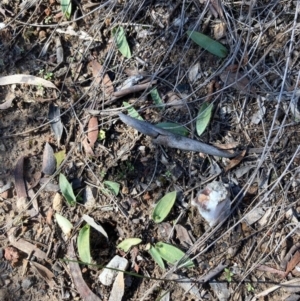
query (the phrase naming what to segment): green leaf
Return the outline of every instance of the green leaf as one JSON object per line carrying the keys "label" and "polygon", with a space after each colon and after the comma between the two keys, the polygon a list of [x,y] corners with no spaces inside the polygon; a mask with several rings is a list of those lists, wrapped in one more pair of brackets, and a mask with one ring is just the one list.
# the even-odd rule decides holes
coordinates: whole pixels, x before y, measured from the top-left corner
{"label": "green leaf", "polygon": [[120,184],[116,182],[110,181],[104,181],[103,184],[116,196],[118,195],[120,188]]}
{"label": "green leaf", "polygon": [[115,39],[115,42],[118,49],[121,53],[121,54],[127,58],[131,58],[131,53],[130,48],[127,41],[124,28],[121,26],[113,28],[112,32]]}
{"label": "green leaf", "polygon": [[125,252],[129,251],[129,249],[133,246],[140,244],[142,241],[141,239],[137,238],[130,238],[123,240],[119,245],[118,243],[117,248],[121,249]]}
{"label": "green leaf", "polygon": [[66,156],[66,152],[67,151],[64,150],[60,151],[54,154],[54,155],[56,159],[56,170],[58,169],[61,163],[62,163]]}
{"label": "green leaf", "polygon": [[69,205],[74,206],[76,203],[76,198],[74,194],[72,186],[68,181],[66,177],[61,173],[59,176],[59,186],[63,195],[64,196],[66,200]]}
{"label": "green leaf", "polygon": [[91,263],[90,246],[90,225],[86,224],[87,225],[83,226],[79,233],[77,240],[78,253],[79,253],[80,260],[86,263]]}
{"label": "green leaf", "polygon": [[70,19],[72,11],[72,4],[71,0],[61,0],[61,9],[63,13],[67,19]]}
{"label": "green leaf", "polygon": [[164,104],[159,94],[157,89],[155,88],[156,89],[152,89],[150,92],[150,94],[153,100],[156,105],[157,106],[161,109],[165,108],[164,107]]}
{"label": "green leaf", "polygon": [[139,114],[134,108],[134,107],[127,102],[125,102],[124,100],[123,105],[128,111],[128,115],[132,117],[133,118],[140,119],[138,120],[143,120],[143,119]]}
{"label": "green leaf", "polygon": [[73,226],[68,219],[67,219],[61,215],[57,213],[55,214],[55,218],[62,231],[65,235],[69,236],[73,227]]}
{"label": "green leaf", "polygon": [[[174,264],[180,260],[184,257],[185,253],[176,247],[172,245],[161,242],[159,242],[155,244],[155,248],[161,257],[166,261],[171,264]],[[189,267],[194,267],[194,263],[189,259],[188,258],[181,264],[184,264],[184,267],[191,268]]]}
{"label": "green leaf", "polygon": [[164,197],[162,197],[156,205],[152,214],[152,219],[153,219],[155,223],[159,223],[163,221],[167,216],[171,210],[175,202],[177,193],[176,191],[175,191],[167,193]]}
{"label": "green leaf", "polygon": [[211,118],[213,108],[213,104],[209,104],[208,102],[204,102],[201,106],[197,117],[196,126],[196,130],[198,135],[201,136],[201,135],[205,130],[209,123]]}
{"label": "green leaf", "polygon": [[160,256],[158,252],[154,247],[149,244],[147,244],[146,249],[149,253],[153,259],[159,266],[160,267],[163,269],[165,269],[165,266],[161,256]]}
{"label": "green leaf", "polygon": [[211,53],[221,58],[225,58],[227,56],[228,52],[227,48],[225,46],[218,42],[203,34],[199,32],[193,31],[187,31],[188,36],[192,39],[195,43]]}
{"label": "green leaf", "polygon": [[156,126],[164,129],[169,131],[170,132],[174,134],[185,136],[188,136],[189,132],[186,128],[181,125],[175,123],[169,122],[164,122],[156,124]]}

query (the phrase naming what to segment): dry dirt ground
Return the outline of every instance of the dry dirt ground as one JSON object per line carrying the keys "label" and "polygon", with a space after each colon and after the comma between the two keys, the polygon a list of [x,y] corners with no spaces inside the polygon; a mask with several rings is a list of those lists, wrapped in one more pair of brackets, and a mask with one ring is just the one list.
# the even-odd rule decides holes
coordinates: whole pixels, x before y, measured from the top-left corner
{"label": "dry dirt ground", "polygon": [[[70,18],[62,14],[60,0],[2,0],[0,4],[0,190],[0,270],[0,300],[48,301],[65,300],[300,300],[299,188],[300,168],[298,112],[300,7],[299,1],[267,0],[234,1],[214,0],[162,1],[125,1],[73,0]],[[190,138],[240,153],[236,158],[230,159],[154,144],[149,137],[120,121],[118,112],[128,113],[123,101],[130,103],[142,118],[150,123],[175,122],[185,127]],[[227,220],[210,227],[191,203],[199,191],[214,180],[227,185],[231,202],[231,213]],[[168,263],[163,271],[144,248],[158,242],[170,243],[185,252],[194,262],[194,268],[178,268]],[[89,241],[92,265],[78,264],[77,234],[86,223],[82,219],[85,213],[106,231],[108,238],[92,227]],[[103,268],[116,254],[129,260],[125,273],[119,273],[114,285],[105,286],[98,280]],[[224,45],[229,53],[221,58],[205,50],[188,38],[187,30],[199,31]],[[176,203],[163,223],[153,223],[152,212],[158,200],[170,191],[177,191]],[[196,131],[197,114],[204,101],[214,105],[211,120],[200,138]],[[59,174],[64,174],[72,185],[76,196],[76,205],[71,207],[62,196],[59,184]],[[113,36],[114,29],[123,27],[132,55],[128,59],[119,51]],[[126,238],[140,238],[142,242],[125,253],[116,246]],[[55,219],[56,212],[68,219],[74,227],[67,237]],[[44,169],[52,162],[50,145],[54,153],[60,153],[63,160],[48,176]],[[29,84],[19,79],[3,81],[5,75],[35,76]],[[105,180],[120,184],[120,191],[115,194],[105,189]],[[158,108],[150,93],[153,88],[157,89],[164,106]],[[138,81],[122,94],[118,92],[129,77]],[[58,110],[57,123],[50,125],[49,111]],[[47,83],[38,83],[36,77],[45,79]]]}

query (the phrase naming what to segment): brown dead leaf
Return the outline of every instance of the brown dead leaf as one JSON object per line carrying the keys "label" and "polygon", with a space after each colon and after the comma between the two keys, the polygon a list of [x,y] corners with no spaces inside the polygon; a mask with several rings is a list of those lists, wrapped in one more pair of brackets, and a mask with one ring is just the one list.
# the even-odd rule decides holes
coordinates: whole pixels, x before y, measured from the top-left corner
{"label": "brown dead leaf", "polygon": [[246,76],[241,72],[236,72],[224,71],[220,76],[221,80],[223,81],[226,86],[230,86],[243,93],[252,92],[250,93],[256,94],[255,88],[254,87],[250,87],[250,82],[247,76]]}
{"label": "brown dead leaf", "polygon": [[53,279],[55,276],[49,269],[42,265],[36,262],[30,262],[32,268],[42,279],[46,281],[46,282],[52,290],[55,286],[56,286],[56,284]]}
{"label": "brown dead leaf", "polygon": [[89,143],[87,138],[84,138],[83,142],[82,140],[82,145],[84,149],[87,156],[93,157],[94,155],[94,153]]}
{"label": "brown dead leaf", "polygon": [[16,229],[16,227],[12,227],[8,232],[8,238],[10,242],[10,244],[14,246],[16,248],[28,254],[32,254],[40,259],[46,259],[47,257],[46,253],[41,250],[34,245],[21,238],[17,240],[15,236],[14,237],[14,232]]}
{"label": "brown dead leaf", "polygon": [[87,285],[84,280],[81,273],[81,270],[78,263],[74,261],[76,261],[77,260],[74,249],[74,244],[76,240],[75,236],[70,242],[70,244],[68,250],[68,256],[71,261],[69,263],[70,274],[71,274],[74,284],[76,288],[83,300],[88,301],[100,301],[100,298],[93,293]]}
{"label": "brown dead leaf", "polygon": [[56,166],[56,158],[55,158],[53,149],[50,145],[47,141],[44,147],[43,157],[42,168],[42,172],[46,175],[51,175],[55,172]]}
{"label": "brown dead leaf", "polygon": [[234,73],[238,71],[239,65],[237,64],[232,64],[234,65],[230,65],[226,67],[225,71],[233,72]]}
{"label": "brown dead leaf", "polygon": [[287,266],[285,274],[285,277],[293,270],[300,261],[300,251],[297,251],[292,257],[288,263]]}
{"label": "brown dead leaf", "polygon": [[93,150],[94,146],[94,145],[98,138],[98,121],[97,117],[94,117],[94,116],[90,118],[88,125],[88,137],[90,145],[90,146]]}
{"label": "brown dead leaf", "polygon": [[12,247],[6,247],[4,250],[4,257],[7,261],[11,262],[12,266],[13,266],[18,262],[19,258],[19,252],[16,248]]}
{"label": "brown dead leaf", "polygon": [[210,102],[213,96],[215,84],[216,82],[217,81],[213,80],[207,85],[207,95],[205,99],[206,102]]}
{"label": "brown dead leaf", "polygon": [[216,40],[220,40],[222,38],[226,35],[227,26],[225,22],[220,22],[215,25],[213,29],[214,29],[214,37]]}
{"label": "brown dead leaf", "polygon": [[109,76],[105,73],[104,75],[103,72],[103,68],[101,64],[99,64],[96,60],[92,60],[88,63],[88,67],[91,68],[93,76],[95,79],[96,84],[100,85],[102,82],[104,89],[104,91],[106,95],[111,95],[114,91],[113,85],[111,80]]}
{"label": "brown dead leaf", "polygon": [[237,142],[233,142],[224,144],[214,143],[214,147],[215,146],[218,148],[226,150],[230,150],[235,148],[240,144]]}
{"label": "brown dead leaf", "polygon": [[256,269],[260,271],[269,272],[269,273],[276,274],[283,278],[285,277],[285,272],[281,271],[271,267],[264,265],[259,265]]}
{"label": "brown dead leaf", "polygon": [[179,241],[182,246],[189,247],[193,245],[193,243],[186,228],[179,224],[177,224],[176,226],[175,224],[176,236],[176,237]]}
{"label": "brown dead leaf", "polygon": [[224,168],[225,173],[226,172],[228,171],[239,164],[243,159],[246,153],[246,150],[243,151],[234,158],[230,160],[229,164]]}
{"label": "brown dead leaf", "polygon": [[19,199],[23,198],[27,198],[27,193],[24,178],[23,168],[24,166],[24,157],[22,156],[17,162],[14,172],[15,186],[17,195]]}
{"label": "brown dead leaf", "polygon": [[51,226],[52,224],[53,211],[54,210],[50,207],[47,212],[46,219],[46,223]]}

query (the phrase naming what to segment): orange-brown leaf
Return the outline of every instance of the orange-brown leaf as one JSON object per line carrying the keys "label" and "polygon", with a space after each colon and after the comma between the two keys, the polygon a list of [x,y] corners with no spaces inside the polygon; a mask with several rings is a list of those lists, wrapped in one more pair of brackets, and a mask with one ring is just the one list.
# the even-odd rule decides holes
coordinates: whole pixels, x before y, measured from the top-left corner
{"label": "orange-brown leaf", "polygon": [[250,92],[254,94],[256,93],[255,89],[254,87],[250,87],[250,82],[247,76],[244,74],[240,72],[236,72],[236,73],[228,71],[224,71],[220,76],[221,80],[228,86],[231,86],[237,90],[243,93]]}
{"label": "orange-brown leaf", "polygon": [[96,83],[100,85],[102,82],[104,89],[104,91],[106,95],[111,95],[114,91],[113,85],[109,77],[106,73],[103,73],[103,68],[101,64],[94,60],[93,60],[89,62],[88,66],[91,68],[93,76],[95,79]]}
{"label": "orange-brown leaf", "polygon": [[243,151],[234,158],[230,160],[230,162],[224,169],[226,173],[228,171],[239,164],[243,159],[246,153],[246,150]]}
{"label": "orange-brown leaf", "polygon": [[91,117],[88,124],[88,138],[90,143],[90,147],[93,148],[96,141],[97,141],[98,135],[98,121],[97,117]]}
{"label": "orange-brown leaf", "polygon": [[300,261],[300,251],[297,251],[292,257],[288,263],[287,266],[285,274],[287,276],[296,266]]}

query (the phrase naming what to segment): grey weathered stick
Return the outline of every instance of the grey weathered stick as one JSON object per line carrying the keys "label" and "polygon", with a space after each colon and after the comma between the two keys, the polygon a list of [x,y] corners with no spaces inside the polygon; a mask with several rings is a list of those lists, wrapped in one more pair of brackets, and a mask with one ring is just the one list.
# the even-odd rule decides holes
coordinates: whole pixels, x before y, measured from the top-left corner
{"label": "grey weathered stick", "polygon": [[188,138],[178,135],[176,135],[168,131],[155,126],[145,121],[142,121],[120,113],[119,114],[120,119],[126,124],[136,129],[140,132],[144,134],[152,137],[154,143],[163,145],[168,147],[175,148],[188,151],[200,152],[215,156],[223,157],[228,158],[232,158],[236,156],[236,153],[232,154],[226,151],[217,148],[211,145],[207,144]]}

